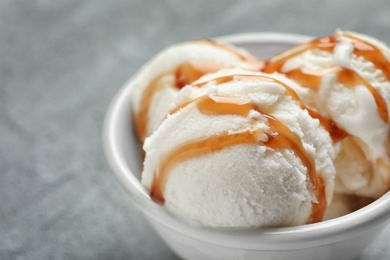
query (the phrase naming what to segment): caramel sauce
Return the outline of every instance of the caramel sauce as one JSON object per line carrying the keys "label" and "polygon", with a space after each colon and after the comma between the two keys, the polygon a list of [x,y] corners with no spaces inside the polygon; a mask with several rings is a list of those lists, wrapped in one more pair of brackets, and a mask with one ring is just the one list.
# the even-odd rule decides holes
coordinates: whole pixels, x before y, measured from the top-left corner
{"label": "caramel sauce", "polygon": [[389,115],[388,114],[387,106],[386,102],[383,97],[379,92],[378,89],[375,88],[360,76],[359,74],[352,70],[344,68],[344,69],[340,70],[337,74],[339,82],[346,86],[350,88],[353,88],[359,85],[366,87],[372,95],[377,105],[377,108],[379,116],[381,117],[384,122],[388,122]]}
{"label": "caramel sauce", "polygon": [[[371,85],[356,72],[347,68],[336,67],[322,71],[319,75],[317,72],[309,71],[302,69],[296,69],[285,73],[287,77],[291,78],[299,83],[304,87],[312,89],[314,91],[318,91],[323,76],[330,74],[334,74],[338,77],[338,81],[350,89],[360,85],[366,87],[373,96],[377,104],[378,109],[378,113],[384,122],[388,122],[389,116],[386,102],[378,90]],[[287,51],[282,53],[267,61],[263,71],[267,73],[278,72],[283,72],[282,70],[285,63],[289,60],[311,49],[319,49],[324,51],[333,52],[335,47],[339,42],[335,35],[323,38],[317,39],[305,44],[299,45]],[[361,56],[375,64],[376,68],[380,69],[388,80],[390,81],[390,63],[380,50],[368,43],[350,35],[340,34],[347,37],[351,40],[354,47],[353,53],[358,56]]]}
{"label": "caramel sauce", "polygon": [[163,73],[165,74],[159,76],[152,80],[142,95],[142,99],[140,103],[140,107],[134,118],[136,128],[138,137],[140,141],[144,140],[146,136],[146,129],[147,129],[149,109],[153,94],[160,90],[164,85],[163,79],[170,80],[171,82],[169,83],[173,84],[173,80],[168,77],[171,73]]}
{"label": "caramel sauce", "polygon": [[[135,120],[138,137],[142,142],[145,138],[148,121],[148,115],[151,104],[151,100],[156,92],[164,87],[163,81],[167,76],[171,75],[175,80],[169,83],[171,85],[179,89],[195,81],[205,74],[215,72],[221,69],[223,65],[210,63],[203,66],[202,64],[195,66],[189,61],[178,66],[177,68],[162,74],[153,79],[146,88],[142,94],[139,111],[135,116]],[[212,40],[207,39],[198,41],[198,42],[211,45],[224,50],[236,56],[243,61],[256,66],[259,70],[264,65],[263,63],[243,54],[229,46]]]}
{"label": "caramel sauce", "polygon": [[189,63],[183,63],[175,69],[162,74],[152,80],[146,88],[142,94],[142,98],[140,104],[140,108],[138,112],[134,117],[138,137],[142,142],[146,136],[146,131],[148,123],[148,118],[149,110],[153,96],[167,84],[179,89],[193,82],[202,76],[207,73],[215,72],[217,70],[221,68],[217,66],[210,66],[206,67],[210,70],[204,70],[201,68],[196,67]]}
{"label": "caramel sauce", "polygon": [[349,38],[352,42],[354,48],[353,52],[355,55],[364,57],[367,60],[372,62],[378,69],[382,70],[388,80],[390,80],[390,72],[388,69],[389,63],[386,57],[382,53],[381,51],[374,46],[362,40],[350,35],[344,34],[340,34],[317,39],[307,43],[299,45],[277,55],[272,58],[268,61],[266,63],[263,71],[269,73],[277,71],[281,72],[283,65],[289,60],[309,50],[313,49],[317,49],[330,52],[333,52],[336,45],[340,43],[337,39],[338,36],[344,36]]}
{"label": "caramel sauce", "polygon": [[287,77],[293,79],[297,82],[303,87],[311,89],[314,91],[318,92],[321,84],[321,80],[323,76],[325,76],[329,71],[329,74],[334,71],[328,70],[325,72],[322,71],[320,73],[312,71],[306,70],[303,68],[301,69],[295,69],[284,73]]}
{"label": "caramel sauce", "polygon": [[[283,86],[286,90],[286,95],[289,95],[292,99],[296,101],[302,109],[306,109],[312,118],[318,119],[321,125],[327,130],[331,137],[334,142],[338,142],[348,136],[347,132],[339,127],[337,125],[334,121],[324,117],[317,112],[310,108],[306,106],[296,92],[290,87],[286,84],[274,78],[263,75],[262,76],[256,75],[234,75],[230,76],[226,76],[213,79],[216,85],[226,83],[231,81],[250,80],[256,80],[264,82],[274,82]],[[172,114],[176,112],[188,104],[183,104],[183,105],[170,112]],[[202,87],[209,82],[201,82],[193,87]]]}
{"label": "caramel sauce", "polygon": [[[258,129],[247,129],[233,133],[224,132],[204,139],[184,144],[165,156],[161,161],[155,172],[150,194],[152,200],[162,205],[164,204],[164,199],[163,192],[169,171],[176,165],[184,161],[218,151],[230,146],[241,144],[253,144],[264,145],[274,150],[287,149],[293,150],[295,155],[299,157],[303,164],[306,166],[309,178],[314,190],[318,203],[312,203],[312,213],[307,223],[311,223],[321,221],[326,208],[325,188],[322,180],[316,171],[315,166],[314,158],[309,156],[304,148],[300,138],[281,122],[272,116],[262,112],[259,108],[248,99],[232,97],[208,96],[203,96],[192,101],[195,102],[200,112],[209,115],[215,115],[228,114],[246,117],[251,110],[255,110],[262,114],[268,121],[269,131],[265,132]],[[259,137],[264,134],[268,135],[268,141],[259,141]]]}
{"label": "caramel sauce", "polygon": [[199,70],[189,63],[184,63],[178,67],[175,73],[176,82],[176,86],[179,90],[180,89],[198,79],[206,73],[204,72]]}

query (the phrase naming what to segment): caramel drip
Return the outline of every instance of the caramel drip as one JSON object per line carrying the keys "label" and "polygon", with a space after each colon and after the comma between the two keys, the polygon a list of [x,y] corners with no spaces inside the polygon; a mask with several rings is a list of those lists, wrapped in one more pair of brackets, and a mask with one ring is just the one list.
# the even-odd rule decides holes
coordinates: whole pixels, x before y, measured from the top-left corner
{"label": "caramel drip", "polygon": [[184,63],[178,67],[175,74],[176,82],[176,86],[179,90],[180,89],[198,79],[206,73],[204,72],[199,70],[189,63]]}
{"label": "caramel drip", "polygon": [[378,89],[375,88],[360,76],[359,74],[352,70],[344,68],[344,69],[340,70],[337,74],[339,82],[346,86],[350,88],[353,88],[359,85],[366,87],[372,95],[377,105],[377,108],[379,116],[381,117],[384,122],[388,122],[388,118],[389,118],[387,106],[386,102],[383,97],[379,92]]}
{"label": "caramel drip", "polygon": [[[338,67],[323,71],[319,75],[315,72],[309,71],[302,69],[296,69],[285,73],[289,78],[293,79],[299,83],[304,87],[312,89],[314,91],[318,91],[321,82],[322,76],[333,73],[336,69],[336,74],[338,78],[339,82],[350,88],[353,88],[359,85],[366,87],[372,94],[377,104],[378,109],[378,113],[384,122],[388,122],[389,116],[386,102],[378,90],[361,77],[358,73],[350,69]],[[335,47],[339,42],[335,35],[323,38],[317,39],[305,44],[299,45],[289,50],[282,53],[267,61],[263,71],[268,73],[277,72],[283,72],[283,67],[286,62],[291,59],[311,49],[319,49],[324,51],[333,52]],[[353,53],[358,56],[362,56],[367,60],[375,64],[376,68],[380,69],[388,80],[390,81],[390,64],[386,57],[382,53],[379,49],[372,45],[353,36],[350,35],[340,34],[347,37],[351,40],[354,47]]]}
{"label": "caramel drip", "polygon": [[[343,129],[339,128],[335,122],[329,119],[322,116],[311,108],[307,107],[298,95],[293,89],[283,82],[269,76],[263,75],[233,75],[229,76],[226,76],[213,79],[216,85],[217,85],[233,81],[238,81],[243,80],[269,82],[274,82],[281,85],[285,87],[286,91],[286,95],[290,95],[293,100],[295,100],[302,109],[306,109],[312,118],[318,119],[321,125],[327,130],[331,137],[334,142],[337,142],[345,138],[348,134]],[[175,109],[170,113],[172,114],[176,112],[187,105],[190,101]],[[209,82],[207,81],[201,82],[193,87],[202,87]],[[315,74],[313,77],[317,77]]]}
{"label": "caramel drip", "polygon": [[136,128],[138,137],[141,142],[143,142],[146,136],[146,131],[148,123],[148,118],[149,110],[153,96],[157,92],[163,88],[165,84],[163,79],[172,81],[168,84],[174,85],[174,79],[169,77],[173,72],[167,72],[153,79],[147,87],[142,94],[142,98],[140,103],[140,107],[136,114],[134,118]]}
{"label": "caramel drip", "polygon": [[314,91],[318,91],[323,76],[330,74],[337,76],[339,82],[345,86],[352,89],[360,85],[365,87],[370,92],[374,99],[377,105],[378,114],[384,122],[387,122],[389,116],[386,102],[383,97],[379,92],[379,90],[375,88],[360,76],[356,71],[346,68],[334,67],[334,68],[323,71],[319,74],[315,72],[301,69],[295,69],[285,73],[287,77],[291,78],[298,82],[304,87],[313,89]]}
{"label": "caramel drip", "polygon": [[[253,144],[264,145],[274,150],[285,149],[293,150],[300,159],[307,169],[309,178],[314,190],[318,203],[312,203],[312,213],[308,222],[309,223],[321,221],[326,208],[325,188],[322,180],[316,172],[314,159],[308,155],[304,148],[300,138],[281,122],[272,116],[261,112],[259,108],[249,100],[232,97],[206,96],[194,100],[200,112],[209,115],[215,115],[228,114],[246,117],[251,110],[255,110],[262,114],[268,121],[270,129],[267,133],[257,129],[248,129],[231,133],[226,132],[216,135],[211,136],[205,139],[184,144],[171,152],[164,158],[158,166],[155,173],[150,195],[153,200],[162,205],[164,204],[163,190],[164,190],[169,171],[176,165],[184,161],[211,153],[219,151],[227,147],[240,144]],[[264,142],[259,140],[259,137],[264,134],[268,135],[268,141]]]}
{"label": "caramel drip", "polygon": [[295,69],[284,73],[289,78],[293,79],[297,82],[303,87],[311,89],[314,91],[318,92],[321,84],[321,80],[322,78],[325,74],[323,73],[319,74],[319,73],[306,70],[305,71],[303,67],[302,69]]}
{"label": "caramel drip", "polygon": [[198,68],[189,63],[183,63],[173,70],[162,74],[153,79],[145,89],[142,94],[142,98],[140,104],[140,108],[136,115],[134,116],[138,137],[142,142],[146,136],[146,131],[148,123],[148,118],[149,110],[151,106],[153,96],[167,84],[179,89],[193,82],[202,76],[207,73],[215,72],[217,70],[221,68],[217,66],[212,66],[208,65],[206,69],[202,68]]}
{"label": "caramel drip", "polygon": [[284,65],[287,61],[309,50],[313,49],[317,49],[330,52],[333,52],[336,45],[340,43],[337,39],[337,36],[344,36],[349,38],[352,42],[354,48],[353,52],[355,55],[364,57],[367,60],[372,62],[376,67],[382,71],[388,80],[390,80],[389,62],[380,50],[374,46],[366,42],[351,35],[345,34],[338,34],[340,35],[335,35],[317,39],[307,43],[299,45],[277,55],[272,58],[268,61],[266,63],[263,71],[269,73],[277,71],[281,72]]}
{"label": "caramel drip", "polygon": [[305,165],[308,171],[309,177],[314,189],[314,193],[319,203],[312,202],[312,211],[307,223],[313,223],[321,221],[325,212],[327,205],[325,190],[325,186],[322,179],[318,174],[315,167],[314,159],[308,156],[304,148],[301,140],[296,134],[292,132],[283,124],[275,118],[269,115],[264,115],[268,120],[270,126],[276,129],[277,135],[268,135],[269,141],[263,145],[265,145],[275,150],[280,149],[290,149],[294,151],[294,154],[298,156],[303,164]]}
{"label": "caramel drip", "polygon": [[386,57],[378,48],[372,45],[353,36],[349,35],[347,36],[351,39],[352,39],[354,46],[354,52],[357,56],[361,56],[365,58],[366,60],[370,61],[374,64],[377,69],[381,70],[384,75],[385,75],[386,79],[390,81],[390,71],[389,69],[390,63]]}
{"label": "caramel drip", "polygon": [[262,71],[267,73],[278,72],[282,72],[282,69],[285,63],[291,59],[309,50],[314,49],[318,49],[326,51],[332,52],[337,42],[336,41],[335,36],[328,37],[317,39],[307,43],[298,45],[273,57],[270,60],[266,61],[265,66]]}
{"label": "caramel drip", "polygon": [[320,123],[326,130],[329,134],[332,139],[333,142],[336,143],[342,140],[347,137],[348,137],[349,134],[343,129],[338,126],[334,121],[329,119],[322,116],[317,112],[313,110],[309,109],[307,109],[311,117],[314,118],[318,119]]}

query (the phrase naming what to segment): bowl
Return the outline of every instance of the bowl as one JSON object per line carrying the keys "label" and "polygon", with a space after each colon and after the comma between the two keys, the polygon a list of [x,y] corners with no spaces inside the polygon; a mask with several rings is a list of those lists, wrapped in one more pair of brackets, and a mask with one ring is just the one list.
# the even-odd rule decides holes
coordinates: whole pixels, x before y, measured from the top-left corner
{"label": "bowl", "polygon": [[[287,259],[291,260],[318,259],[350,259],[356,256],[374,240],[390,219],[390,191],[380,198],[367,206],[350,214],[334,219],[307,225],[282,228],[268,228],[248,230],[231,230],[207,228],[191,225],[176,218],[163,207],[159,206],[150,199],[148,192],[140,183],[141,167],[140,149],[134,131],[133,124],[131,120],[131,90],[125,85],[114,98],[106,115],[103,134],[104,151],[108,162],[115,177],[123,187],[136,207],[140,209],[161,237],[178,256],[185,259]],[[283,50],[301,42],[309,40],[309,36],[279,33],[249,33],[218,37],[217,39],[245,48],[260,59],[266,59]]]}

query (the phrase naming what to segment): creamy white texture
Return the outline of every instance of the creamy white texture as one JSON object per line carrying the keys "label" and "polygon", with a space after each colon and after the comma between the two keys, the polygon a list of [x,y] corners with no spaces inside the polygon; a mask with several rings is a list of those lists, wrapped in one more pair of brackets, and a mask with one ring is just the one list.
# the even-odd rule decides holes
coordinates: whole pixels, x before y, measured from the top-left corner
{"label": "creamy white texture", "polygon": [[[378,112],[378,105],[370,91],[364,86],[358,84],[351,89],[338,81],[336,68],[347,69],[354,71],[379,92],[385,101],[388,109],[390,105],[390,84],[381,70],[378,69],[374,63],[354,54],[354,45],[348,35],[364,40],[382,51],[385,56],[389,57],[388,48],[382,43],[369,37],[351,33],[338,32],[336,45],[333,52],[324,51],[317,49],[311,49],[287,61],[283,67],[283,73],[296,69],[307,70],[320,75],[324,73],[318,91],[311,91],[305,96],[307,103],[312,104],[322,115],[331,119],[340,127],[352,135],[342,142],[354,143],[354,145],[342,145],[341,151],[336,162],[337,174],[336,191],[350,194],[354,194],[372,197],[378,197],[388,189],[390,184],[390,173],[389,120],[384,120]],[[351,147],[359,151],[342,151]],[[358,158],[364,161],[355,162]],[[362,164],[361,168],[355,165]],[[332,68],[336,73],[331,73]],[[359,156],[355,159],[352,155]]]}
{"label": "creamy white texture", "polygon": [[[260,227],[283,226],[305,224],[311,215],[312,203],[317,201],[306,167],[294,150],[286,149],[273,149],[266,146],[268,135],[260,135],[258,139],[264,141],[265,146],[258,143],[234,145],[177,163],[169,172],[164,190],[165,206],[174,214],[189,221],[199,223],[206,226],[231,227]],[[308,157],[313,159],[318,173],[325,182],[327,203],[330,202],[333,192],[333,180],[335,172],[332,160],[336,154],[330,136],[319,124],[318,120],[311,118],[306,110],[300,108],[296,101],[287,94],[284,86],[276,83],[253,79],[233,80],[216,86],[216,82],[208,75],[209,83],[201,87],[186,86],[179,94],[176,105],[185,103],[194,98],[211,96],[240,98],[255,103],[263,112],[273,116],[285,125],[302,140],[303,146]],[[261,130],[265,132],[271,131],[268,119],[254,109],[246,116],[232,114],[210,115],[202,113],[198,108],[196,102],[192,102],[168,117],[152,135],[145,140],[144,148],[146,155],[142,177],[142,183],[150,190],[160,162],[165,156],[184,144],[199,142],[208,138],[226,134],[233,135],[242,132]],[[269,75],[253,72],[252,75],[272,77],[288,85],[295,83],[280,75]],[[242,71],[233,70],[220,72],[214,76],[241,74]]]}
{"label": "creamy white texture", "polygon": [[[344,111],[331,111],[330,113],[335,122],[349,133],[363,141],[369,147],[368,159],[374,161],[382,157],[386,157],[387,153],[386,143],[388,130],[388,125],[382,120],[378,114],[376,102],[370,92],[364,86],[357,86],[340,100],[341,102],[353,99],[354,102],[347,107]],[[336,94],[330,95],[329,106],[338,105],[336,102],[330,102],[331,99],[336,100]],[[337,94],[339,97],[340,93]]]}

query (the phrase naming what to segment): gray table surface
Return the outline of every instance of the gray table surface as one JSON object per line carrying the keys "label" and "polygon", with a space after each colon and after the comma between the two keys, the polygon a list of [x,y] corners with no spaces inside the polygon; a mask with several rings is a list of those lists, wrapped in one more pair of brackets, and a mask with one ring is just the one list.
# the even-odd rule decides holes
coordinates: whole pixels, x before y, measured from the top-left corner
{"label": "gray table surface", "polygon": [[[110,173],[102,151],[101,139],[102,123],[108,104],[118,89],[137,69],[157,52],[170,44],[182,41],[243,32],[285,32],[321,36],[332,34],[337,27],[369,34],[390,44],[390,4],[386,1],[303,1],[299,0],[291,1],[181,1],[177,0],[161,1],[114,1],[38,0],[34,1],[2,0],[0,4],[0,238],[0,259],[177,259],[151,228],[140,213],[129,201]],[[390,225],[374,243],[356,259],[390,259]]]}

